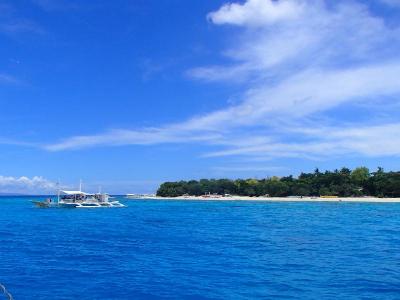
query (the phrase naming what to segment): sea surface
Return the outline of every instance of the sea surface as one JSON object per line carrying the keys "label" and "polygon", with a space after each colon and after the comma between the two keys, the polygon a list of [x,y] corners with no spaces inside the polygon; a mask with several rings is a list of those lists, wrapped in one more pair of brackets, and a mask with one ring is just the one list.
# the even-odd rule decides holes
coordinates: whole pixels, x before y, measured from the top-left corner
{"label": "sea surface", "polygon": [[29,202],[33,198],[15,197],[0,197],[0,280],[17,300],[30,299],[178,299],[400,299],[400,204],[334,203],[298,203],[186,201],[156,201],[136,200],[124,201],[128,208],[102,209],[37,209]]}

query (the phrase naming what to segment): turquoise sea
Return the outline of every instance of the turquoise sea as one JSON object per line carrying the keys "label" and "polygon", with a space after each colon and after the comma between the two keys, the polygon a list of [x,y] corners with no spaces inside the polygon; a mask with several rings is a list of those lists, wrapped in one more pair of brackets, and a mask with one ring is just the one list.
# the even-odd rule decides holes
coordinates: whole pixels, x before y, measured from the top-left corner
{"label": "turquoise sea", "polygon": [[208,202],[202,201],[124,201],[129,207],[112,209],[41,209],[33,207],[28,197],[1,197],[0,202],[0,280],[13,295],[15,300],[32,299],[271,299],[400,299],[400,204],[327,203]]}

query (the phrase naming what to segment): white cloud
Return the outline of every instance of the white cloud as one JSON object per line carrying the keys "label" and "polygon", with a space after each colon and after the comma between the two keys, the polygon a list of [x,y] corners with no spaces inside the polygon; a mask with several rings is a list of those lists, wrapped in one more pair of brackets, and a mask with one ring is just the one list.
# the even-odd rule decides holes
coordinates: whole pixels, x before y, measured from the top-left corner
{"label": "white cloud", "polygon": [[397,75],[400,71],[400,61],[391,63],[341,70],[308,70],[289,78],[276,87],[261,87],[250,92],[245,105],[252,105],[254,108],[252,121],[258,121],[257,116],[263,117],[269,114],[278,115],[286,117],[296,118],[306,116],[319,111],[324,111],[344,103],[367,98],[372,97],[396,94],[400,92],[400,79]]}
{"label": "white cloud", "polygon": [[[323,1],[309,1],[303,3],[304,11],[298,18],[281,22],[271,25],[267,24],[256,29],[240,32],[239,38],[233,38],[235,45],[224,52],[234,62],[227,66],[214,66],[195,68],[188,73],[195,77],[210,80],[233,80],[244,77],[251,77],[260,79],[271,78],[279,78],[283,75],[311,67],[321,66],[327,68],[338,65],[342,67],[344,63],[352,63],[373,62],[397,54],[400,42],[399,29],[386,27],[384,20],[371,14],[366,6],[359,4],[338,2],[334,7],[326,7]],[[268,8],[270,1],[259,1]]]}
{"label": "white cloud", "polygon": [[5,176],[0,176],[0,192],[5,193],[10,193],[33,194],[44,194],[49,193],[53,194],[56,193],[57,185],[53,182],[46,179],[40,176],[35,176],[31,178],[24,176],[19,177]]}
{"label": "white cloud", "polygon": [[217,11],[211,12],[208,16],[209,19],[216,24],[248,25],[251,26],[260,26],[286,20],[295,18],[302,12],[303,8],[301,1],[291,0],[293,1],[287,0],[276,1],[268,0],[249,0],[242,4],[232,3],[226,4]]}
{"label": "white cloud", "polygon": [[[190,70],[189,74],[196,78],[225,81],[231,83],[241,80],[249,87],[244,90],[241,103],[201,116],[196,116],[184,122],[156,128],[146,128],[139,130],[118,130],[90,136],[76,136],[45,147],[53,151],[103,145],[110,145],[200,142],[219,146],[223,150],[211,152],[208,156],[242,155],[278,157],[302,157],[311,158],[339,155],[389,156],[398,155],[399,146],[392,136],[397,131],[397,124],[382,123],[372,126],[356,124],[330,127],[322,121],[326,115],[333,109],[359,103],[366,104],[379,100],[384,104],[400,103],[400,39],[399,28],[386,26],[384,18],[372,14],[366,6],[360,3],[343,1],[327,6],[323,0],[307,1],[288,0],[284,1],[249,0],[241,4],[233,3],[225,5],[207,17],[215,24],[240,25],[232,38],[233,44],[223,53],[232,61],[227,65],[204,66]],[[296,129],[303,128],[296,141],[288,141],[294,133],[293,128],[282,126],[288,123],[298,124]],[[318,125],[326,130],[308,127],[307,123],[313,117],[321,120]],[[341,124],[340,116],[334,116],[336,123]]]}

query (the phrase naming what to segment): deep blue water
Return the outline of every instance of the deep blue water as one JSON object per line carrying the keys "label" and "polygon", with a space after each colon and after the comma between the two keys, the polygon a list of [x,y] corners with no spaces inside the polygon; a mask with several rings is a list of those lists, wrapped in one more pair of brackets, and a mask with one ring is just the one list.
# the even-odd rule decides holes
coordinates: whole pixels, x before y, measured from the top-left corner
{"label": "deep blue water", "polygon": [[40,209],[33,207],[28,198],[0,198],[0,282],[5,284],[16,300],[29,299],[400,299],[400,204],[292,203],[164,201],[127,201],[128,209]]}

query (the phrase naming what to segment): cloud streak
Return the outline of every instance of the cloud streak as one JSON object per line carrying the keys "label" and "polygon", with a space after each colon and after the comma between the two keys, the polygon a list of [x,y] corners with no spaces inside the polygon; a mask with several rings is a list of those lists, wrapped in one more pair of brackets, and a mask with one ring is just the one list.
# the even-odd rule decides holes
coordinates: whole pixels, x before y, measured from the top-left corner
{"label": "cloud streak", "polygon": [[78,136],[67,139],[59,143],[47,145],[44,148],[50,151],[57,151],[69,149],[77,149],[96,146],[110,146],[133,145],[148,145],[164,143],[177,143],[198,142],[218,139],[220,136],[215,133],[204,133],[193,135],[189,131],[179,130],[173,126],[162,128],[147,128],[139,131],[129,130],[111,130],[102,134],[86,136]]}
{"label": "cloud streak", "polygon": [[[322,158],[333,155],[398,156],[400,147],[392,138],[399,125],[382,121],[378,124],[372,124],[374,114],[370,115],[372,121],[367,124],[358,124],[355,120],[351,124],[331,126],[324,121],[337,109],[377,102],[390,105],[400,103],[400,41],[399,28],[386,26],[384,18],[371,12],[368,6],[355,2],[340,1],[329,6],[322,0],[309,1],[295,0],[272,1],[268,0],[249,0],[243,3],[229,3],[208,14],[207,19],[217,26],[233,26],[232,45],[223,51],[225,58],[230,59],[230,64],[223,65],[201,66],[188,71],[190,77],[207,81],[219,81],[234,84],[238,81],[246,83],[241,102],[237,105],[192,118],[184,122],[159,127],[130,130],[115,130],[93,135],[72,137],[45,146],[46,150],[56,151],[97,146],[120,145],[148,145],[162,143],[201,143],[221,147],[221,151],[214,151],[204,155],[208,157],[237,155],[283,157]],[[313,119],[319,119],[319,130],[309,125]],[[335,116],[336,123],[341,124],[340,116]],[[296,124],[294,128],[287,124]],[[301,132],[293,130],[301,128]]]}
{"label": "cloud streak", "polygon": [[70,0],[66,1],[62,0],[32,0],[33,3],[41,8],[46,11],[50,12],[59,11],[74,10],[78,8],[80,6],[74,1]]}

